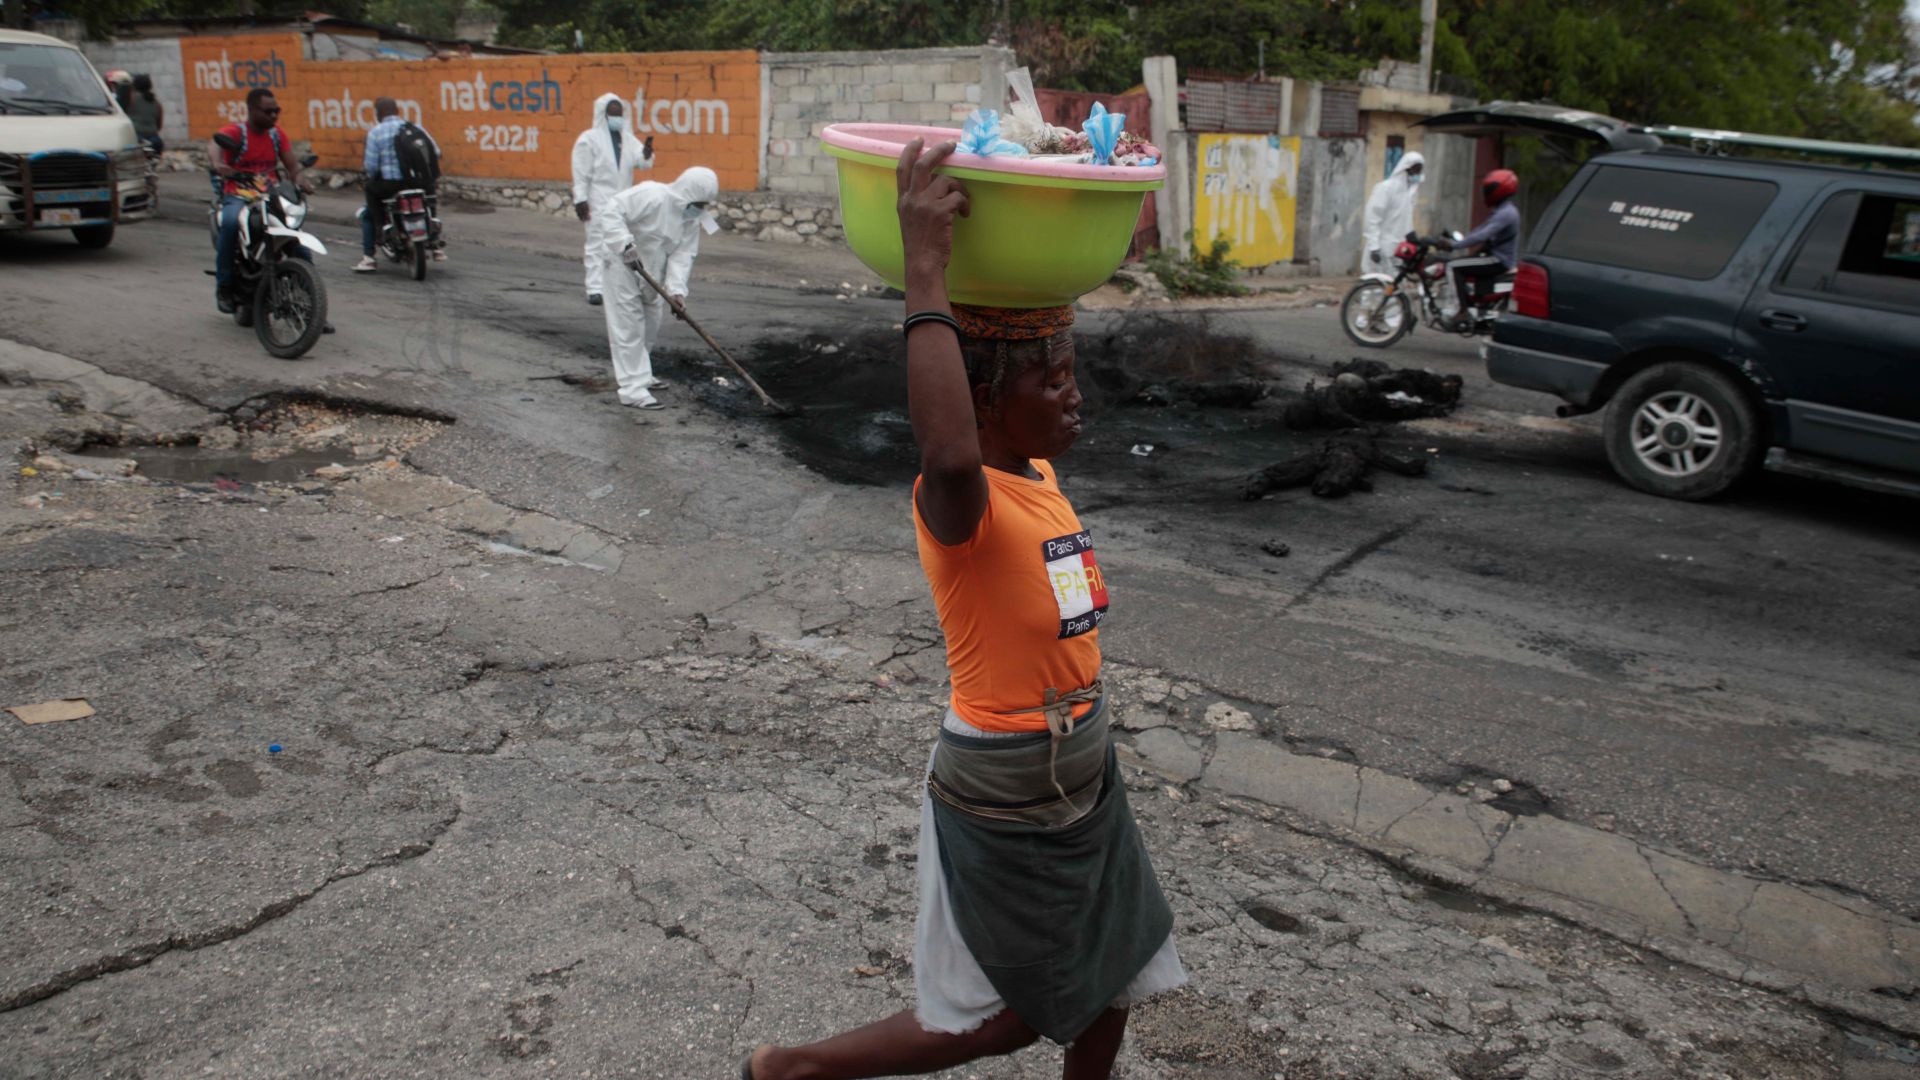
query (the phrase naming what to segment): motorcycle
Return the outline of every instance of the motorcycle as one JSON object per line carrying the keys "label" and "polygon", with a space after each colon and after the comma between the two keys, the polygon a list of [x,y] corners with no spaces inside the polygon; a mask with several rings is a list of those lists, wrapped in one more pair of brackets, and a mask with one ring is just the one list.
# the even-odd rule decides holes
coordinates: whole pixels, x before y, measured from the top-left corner
{"label": "motorcycle", "polygon": [[[1422,317],[1432,329],[1472,336],[1490,334],[1497,320],[1509,308],[1514,280],[1513,272],[1472,283],[1473,294],[1463,298],[1456,297],[1447,259],[1436,253],[1437,239],[1409,233],[1393,252],[1396,274],[1365,273],[1341,304],[1342,327],[1355,344],[1377,348],[1390,346],[1412,331]],[[1472,322],[1461,325],[1450,311],[1466,310]],[[1458,231],[1449,234],[1449,240],[1457,244],[1463,237]],[[1419,308],[1416,316],[1413,295],[1418,297]]]}
{"label": "motorcycle", "polygon": [[[248,203],[239,216],[234,265],[235,322],[242,327],[252,326],[262,346],[275,358],[294,359],[308,351],[323,333],[327,322],[327,298],[324,284],[308,260],[296,254],[299,248],[324,256],[326,248],[318,238],[300,229],[309,211],[305,196],[296,185],[264,174],[241,172],[234,175],[238,195]],[[209,210],[210,235],[218,250],[222,197],[216,193]],[[239,152],[239,143],[222,133],[213,138],[224,149]],[[304,168],[318,159],[310,156],[301,161]]]}
{"label": "motorcycle", "polygon": [[[423,280],[433,251],[442,246],[441,224],[437,211],[437,196],[420,189],[404,189],[383,200],[384,223],[376,242],[380,251],[391,261],[406,263],[413,280]],[[357,213],[363,219],[366,211],[364,206]]]}

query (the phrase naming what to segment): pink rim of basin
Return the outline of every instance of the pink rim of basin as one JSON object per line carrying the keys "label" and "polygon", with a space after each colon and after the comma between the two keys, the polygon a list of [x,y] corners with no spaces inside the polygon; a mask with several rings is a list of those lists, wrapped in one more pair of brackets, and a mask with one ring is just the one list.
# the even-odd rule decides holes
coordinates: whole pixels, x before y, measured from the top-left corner
{"label": "pink rim of basin", "polygon": [[[1102,166],[1054,161],[1038,161],[1010,156],[984,156],[955,152],[942,168],[964,177],[966,173],[993,174],[993,179],[1015,183],[1031,183],[1043,186],[1154,188],[1165,182],[1165,165],[1139,166]],[[890,165],[897,161],[905,145],[915,138],[925,139],[928,147],[959,138],[959,129],[908,125],[855,123],[828,126],[820,137],[827,147],[863,157],[884,159]]]}

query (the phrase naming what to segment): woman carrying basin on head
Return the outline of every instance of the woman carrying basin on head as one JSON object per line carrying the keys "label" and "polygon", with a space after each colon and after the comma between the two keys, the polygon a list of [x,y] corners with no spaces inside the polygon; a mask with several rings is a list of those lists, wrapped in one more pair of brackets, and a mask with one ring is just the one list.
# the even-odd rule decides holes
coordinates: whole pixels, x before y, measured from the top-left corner
{"label": "woman carrying basin on head", "polygon": [[1111,748],[1097,631],[1108,597],[1090,539],[1057,485],[1051,462],[1080,435],[1071,309],[979,309],[949,303],[945,282],[955,216],[968,214],[968,196],[958,181],[933,171],[955,148],[950,142],[923,155],[917,139],[907,146],[897,166],[898,208],[905,251],[909,412],[922,460],[912,505],[921,564],[932,587],[954,685],[923,792],[914,968],[917,1007],[829,1039],[799,1047],[759,1047],[741,1068],[746,1080],[918,1074],[1020,1049],[1042,1036],[1067,1045],[1066,1080],[1107,1077],[1120,1045],[1130,1003],[1187,981],[1171,938],[1172,919],[1137,830]]}

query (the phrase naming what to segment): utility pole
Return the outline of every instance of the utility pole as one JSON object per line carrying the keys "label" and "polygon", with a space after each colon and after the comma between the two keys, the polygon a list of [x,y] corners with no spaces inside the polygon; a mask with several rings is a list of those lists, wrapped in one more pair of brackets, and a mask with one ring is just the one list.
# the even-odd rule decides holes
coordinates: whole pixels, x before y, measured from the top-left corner
{"label": "utility pole", "polygon": [[1435,34],[1437,16],[1437,0],[1421,0],[1422,35],[1421,40],[1421,71],[1425,89],[1430,93],[1434,85],[1433,59]]}

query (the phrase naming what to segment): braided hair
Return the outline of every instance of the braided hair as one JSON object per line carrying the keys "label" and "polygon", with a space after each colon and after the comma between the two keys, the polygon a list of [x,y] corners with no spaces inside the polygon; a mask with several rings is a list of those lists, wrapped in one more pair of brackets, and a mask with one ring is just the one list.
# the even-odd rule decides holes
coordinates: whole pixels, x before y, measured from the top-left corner
{"label": "braided hair", "polygon": [[986,385],[989,390],[988,405],[997,404],[1007,382],[1033,367],[1050,365],[1055,351],[1055,342],[1066,334],[1057,333],[1043,338],[1013,341],[964,336],[960,338],[961,351],[970,387]]}

